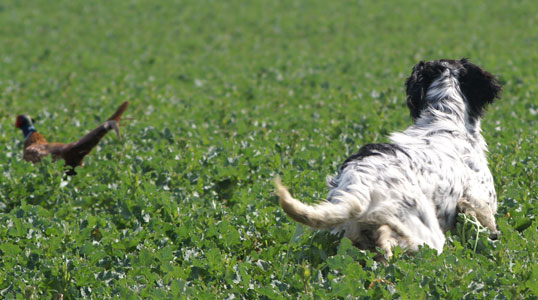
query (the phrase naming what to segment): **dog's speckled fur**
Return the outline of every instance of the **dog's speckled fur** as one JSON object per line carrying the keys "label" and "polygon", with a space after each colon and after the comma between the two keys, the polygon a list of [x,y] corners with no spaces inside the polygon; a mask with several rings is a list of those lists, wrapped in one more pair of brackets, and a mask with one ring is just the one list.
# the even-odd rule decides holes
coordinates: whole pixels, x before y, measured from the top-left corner
{"label": "dog's speckled fur", "polygon": [[494,76],[465,59],[457,60],[441,60],[421,62],[414,66],[411,76],[406,80],[407,103],[414,123],[403,132],[393,133],[388,144],[373,144],[365,145],[342,164],[336,176],[328,179],[329,192],[327,201],[311,206],[294,199],[279,180],[275,180],[277,194],[283,209],[294,220],[315,228],[323,228],[338,232],[345,231],[344,235],[352,240],[359,248],[368,249],[380,247],[388,257],[392,255],[391,248],[398,245],[410,251],[416,251],[419,245],[426,244],[441,253],[445,240],[444,232],[452,228],[458,211],[474,216],[491,231],[493,238],[497,233],[494,216],[497,209],[497,201],[492,177],[486,159],[487,146],[481,134],[480,121],[486,107],[499,95],[501,88]]}

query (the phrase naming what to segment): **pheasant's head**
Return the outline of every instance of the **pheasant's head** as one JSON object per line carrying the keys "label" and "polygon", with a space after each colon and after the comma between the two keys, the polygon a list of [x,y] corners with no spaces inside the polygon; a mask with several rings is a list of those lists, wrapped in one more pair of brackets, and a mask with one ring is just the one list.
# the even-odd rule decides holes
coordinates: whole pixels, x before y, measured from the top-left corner
{"label": "pheasant's head", "polygon": [[15,126],[16,128],[20,128],[23,132],[24,138],[25,138],[32,132],[36,131],[33,125],[32,119],[25,115],[18,115],[16,119]]}

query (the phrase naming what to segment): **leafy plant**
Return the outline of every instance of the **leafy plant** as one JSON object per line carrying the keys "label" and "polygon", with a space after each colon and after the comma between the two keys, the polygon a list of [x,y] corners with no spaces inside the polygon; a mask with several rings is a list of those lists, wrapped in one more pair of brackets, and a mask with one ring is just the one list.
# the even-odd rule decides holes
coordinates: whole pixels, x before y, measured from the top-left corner
{"label": "leafy plant", "polygon": [[[111,1],[35,1],[31,3],[9,0],[0,3],[0,155],[0,299],[290,299],[398,298],[405,299],[538,299],[537,234],[538,107],[536,89],[536,4],[532,1],[457,2],[404,0],[397,3],[378,1]],[[457,228],[448,238],[442,255],[426,247],[412,255],[395,248],[395,257],[385,264],[374,261],[375,253],[357,250],[347,239],[299,226],[282,212],[273,193],[272,178],[279,174],[295,196],[306,202],[320,201],[326,196],[325,177],[335,173],[341,162],[364,143],[385,142],[387,134],[410,125],[403,84],[413,65],[420,60],[467,57],[500,77],[504,87],[503,97],[492,105],[481,123],[500,204],[496,220],[502,236],[494,244],[474,221],[460,215]],[[29,114],[36,120],[35,127],[51,141],[70,141],[97,125],[123,100],[132,102],[120,124],[123,140],[107,135],[72,178],[63,177],[63,163],[48,159],[36,166],[22,160],[23,136],[12,127],[16,114]]]}

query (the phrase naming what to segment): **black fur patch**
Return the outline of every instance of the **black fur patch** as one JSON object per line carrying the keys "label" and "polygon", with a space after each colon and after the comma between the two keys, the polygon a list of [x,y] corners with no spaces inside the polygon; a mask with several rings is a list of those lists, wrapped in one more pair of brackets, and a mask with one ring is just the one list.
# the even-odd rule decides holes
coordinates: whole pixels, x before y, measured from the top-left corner
{"label": "black fur patch", "polygon": [[426,106],[426,101],[425,96],[432,82],[440,76],[447,68],[454,71],[458,71],[458,79],[460,86],[469,106],[469,115],[473,122],[484,114],[485,107],[492,102],[495,98],[499,98],[501,91],[501,86],[495,77],[478,66],[469,62],[465,57],[459,60],[448,59],[434,60],[426,62],[421,61],[413,67],[413,70],[405,82],[407,97],[407,106],[413,120],[419,117]]}
{"label": "black fur patch", "polygon": [[425,62],[422,61],[415,65],[410,76],[406,81],[407,105],[410,111],[411,116],[414,120],[418,118],[427,105],[425,97],[428,89],[432,82],[438,78],[447,68],[451,70],[457,70],[459,75],[458,79],[460,83],[460,87],[467,100],[469,107],[469,114],[472,121],[482,116],[487,105],[493,102],[494,99],[499,97],[501,90],[501,86],[493,75],[468,61],[464,58],[460,60],[443,59]]}
{"label": "black fur patch", "polygon": [[376,155],[387,155],[396,156],[396,152],[398,151],[410,157],[408,153],[399,146],[395,144],[381,143],[376,144],[367,144],[361,147],[358,151],[347,158],[342,164],[339,169],[340,171],[346,168],[348,164],[354,161],[363,159],[365,157]]}
{"label": "black fur patch", "polygon": [[502,88],[495,77],[491,74],[478,66],[471,63],[466,59],[461,59],[460,62],[463,66],[463,69],[459,75],[460,86],[461,90],[465,96],[469,105],[469,115],[472,121],[474,121],[483,116],[486,106],[492,103],[495,98],[499,98]]}
{"label": "black fur patch", "polygon": [[410,76],[405,82],[407,98],[406,96],[407,105],[410,111],[410,114],[413,120],[417,119],[426,106],[426,101],[425,96],[430,85],[446,68],[435,61],[429,62],[420,61],[419,63],[414,66]]}

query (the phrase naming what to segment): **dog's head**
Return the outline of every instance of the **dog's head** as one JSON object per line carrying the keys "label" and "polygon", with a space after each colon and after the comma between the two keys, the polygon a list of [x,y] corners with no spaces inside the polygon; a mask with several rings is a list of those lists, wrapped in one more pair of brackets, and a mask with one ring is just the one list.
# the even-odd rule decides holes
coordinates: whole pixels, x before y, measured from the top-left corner
{"label": "dog's head", "polygon": [[444,59],[425,62],[421,61],[413,67],[412,73],[406,81],[407,104],[410,110],[410,114],[414,120],[418,118],[422,111],[428,106],[426,96],[431,84],[448,71],[450,75],[455,77],[459,83],[459,87],[465,99],[469,117],[472,120],[482,117],[485,109],[488,104],[492,103],[494,99],[499,97],[501,91],[501,87],[496,78],[491,74],[478,66],[471,63],[466,58],[459,60],[454,60]]}

